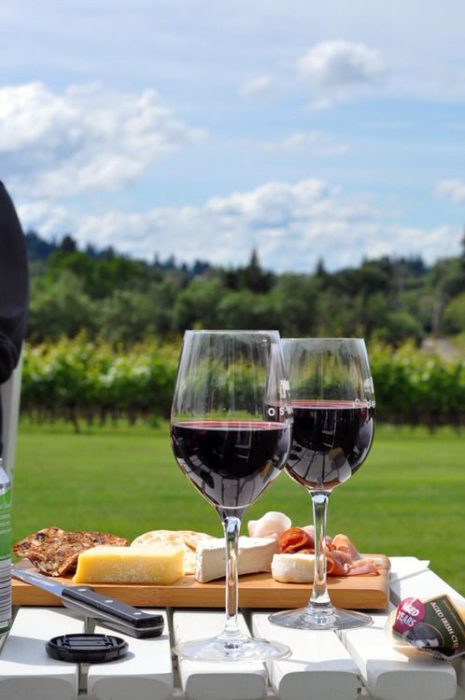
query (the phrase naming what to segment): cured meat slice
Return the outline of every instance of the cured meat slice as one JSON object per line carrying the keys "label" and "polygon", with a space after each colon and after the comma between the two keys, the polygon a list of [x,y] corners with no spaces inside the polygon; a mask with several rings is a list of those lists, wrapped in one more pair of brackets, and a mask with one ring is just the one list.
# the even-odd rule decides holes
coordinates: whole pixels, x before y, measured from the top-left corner
{"label": "cured meat slice", "polygon": [[315,546],[313,540],[307,532],[302,529],[297,527],[286,529],[279,537],[278,544],[278,549],[279,553],[292,553],[299,552],[303,549],[310,549]]}
{"label": "cured meat slice", "polygon": [[373,559],[365,558],[360,558],[352,563],[347,575],[365,575],[378,576],[380,572],[379,573],[379,568],[376,563]]}
{"label": "cured meat slice", "polygon": [[362,558],[360,554],[356,549],[352,542],[348,536],[344,534],[337,534],[332,540],[332,545],[335,549],[346,552],[350,555],[353,561],[355,561]]}
{"label": "cured meat slice", "polygon": [[334,549],[330,551],[327,550],[326,556],[327,560],[327,576],[344,576],[348,575],[352,563],[352,559],[348,553]]}

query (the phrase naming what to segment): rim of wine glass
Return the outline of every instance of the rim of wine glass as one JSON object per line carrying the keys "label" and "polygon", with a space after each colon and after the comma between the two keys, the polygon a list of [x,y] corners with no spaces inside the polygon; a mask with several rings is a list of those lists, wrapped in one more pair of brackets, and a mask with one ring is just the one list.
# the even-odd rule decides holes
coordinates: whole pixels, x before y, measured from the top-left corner
{"label": "rim of wine glass", "polygon": [[330,337],[308,336],[306,337],[281,337],[281,340],[302,341],[326,341],[324,342],[331,341],[335,342],[344,341],[361,341],[365,342],[365,338],[352,336],[353,337]]}
{"label": "rim of wine glass", "polygon": [[216,334],[221,335],[239,335],[243,334],[254,335],[280,335],[279,330],[248,330],[240,329],[242,330],[225,329],[223,330],[219,329],[211,330],[205,329],[195,330],[191,329],[184,331],[184,335],[193,334],[207,334],[212,335]]}

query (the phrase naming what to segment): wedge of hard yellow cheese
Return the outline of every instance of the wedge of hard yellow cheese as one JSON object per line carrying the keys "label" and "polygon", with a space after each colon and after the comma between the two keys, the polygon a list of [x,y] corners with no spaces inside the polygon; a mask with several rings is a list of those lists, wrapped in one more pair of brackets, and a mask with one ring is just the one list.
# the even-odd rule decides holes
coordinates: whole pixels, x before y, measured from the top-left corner
{"label": "wedge of hard yellow cheese", "polygon": [[73,583],[103,583],[169,585],[173,583],[183,575],[183,551],[181,547],[133,546],[129,547],[109,546],[101,545],[86,550],[79,555],[76,573],[73,578]]}

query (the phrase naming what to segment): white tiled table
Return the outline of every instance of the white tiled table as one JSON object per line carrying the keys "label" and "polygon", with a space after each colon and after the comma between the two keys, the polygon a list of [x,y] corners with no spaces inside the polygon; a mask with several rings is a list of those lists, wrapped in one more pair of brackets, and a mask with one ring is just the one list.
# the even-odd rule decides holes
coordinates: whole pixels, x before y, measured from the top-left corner
{"label": "white tiled table", "polygon": [[[294,652],[288,659],[265,666],[261,664],[205,664],[173,661],[171,647],[174,641],[209,635],[221,630],[223,619],[222,611],[163,610],[167,633],[160,638],[147,640],[128,638],[129,654],[120,661],[80,668],[76,665],[52,660],[45,654],[45,643],[50,637],[69,632],[82,631],[82,623],[59,613],[56,608],[23,608],[18,611],[12,630],[0,654],[0,700],[141,700],[165,700],[171,698],[185,698],[191,700],[259,700],[263,698],[287,700],[353,700],[358,697],[388,700],[465,700],[465,661],[453,664],[423,656],[413,660],[395,652],[384,630],[388,612],[374,614],[374,626],[342,633],[300,631],[280,628],[270,624],[264,611],[244,611],[250,628],[254,634],[285,641]],[[410,557],[391,557],[391,600],[394,605],[401,598],[411,595],[423,598],[446,592],[460,598],[452,588],[429,569],[427,564]]]}

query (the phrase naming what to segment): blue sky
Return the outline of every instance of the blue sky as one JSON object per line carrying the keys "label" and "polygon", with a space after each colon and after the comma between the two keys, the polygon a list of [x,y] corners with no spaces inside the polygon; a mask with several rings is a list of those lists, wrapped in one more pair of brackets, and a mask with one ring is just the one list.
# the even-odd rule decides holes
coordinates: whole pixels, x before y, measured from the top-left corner
{"label": "blue sky", "polygon": [[254,246],[264,267],[280,271],[311,272],[321,257],[331,270],[383,255],[421,255],[428,264],[443,256],[458,254],[465,220],[465,5],[462,0],[390,0],[328,0],[323,4],[304,0],[195,1],[191,0],[72,0],[3,0],[0,6],[0,173],[15,201],[25,230],[34,228],[50,239],[71,232],[81,244],[112,245],[119,251],[151,260],[155,254],[189,262],[199,258],[228,266],[246,262]]}

